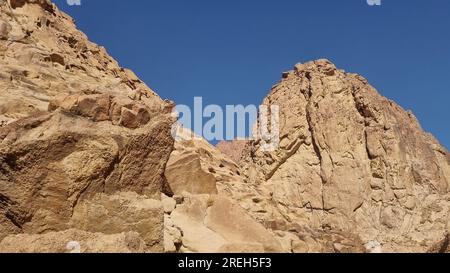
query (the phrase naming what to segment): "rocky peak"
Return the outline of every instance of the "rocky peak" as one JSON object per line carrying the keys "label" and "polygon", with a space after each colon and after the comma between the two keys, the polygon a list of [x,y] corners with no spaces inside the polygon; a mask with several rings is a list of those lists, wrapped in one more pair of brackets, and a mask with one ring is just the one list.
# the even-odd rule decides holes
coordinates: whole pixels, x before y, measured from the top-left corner
{"label": "rocky peak", "polygon": [[360,75],[345,73],[326,59],[296,65],[294,70],[284,73],[282,79],[272,90],[263,103],[267,105],[278,105],[281,111],[280,122],[281,145],[277,151],[269,153],[261,149],[261,139],[249,144],[248,152],[241,161],[249,180],[259,189],[267,192],[267,196],[271,196],[284,222],[302,223],[317,230],[348,232],[355,234],[364,242],[379,242],[385,251],[424,251],[448,232],[450,175],[449,168],[448,151],[437,142],[435,138],[423,131],[414,115],[382,96]]}
{"label": "rocky peak", "polygon": [[122,68],[102,47],[90,42],[84,34],[76,29],[72,19],[47,0],[1,0],[0,5],[0,233],[0,251],[30,252],[35,251],[69,251],[64,240],[70,238],[80,243],[82,252],[144,252],[163,251],[164,209],[160,199],[165,183],[164,170],[174,143],[171,133],[173,103],[161,99],[130,70]]}
{"label": "rocky peak", "polygon": [[106,93],[113,96],[117,95],[127,97],[132,100],[144,101],[149,107],[156,111],[160,111],[167,107],[166,111],[170,111],[172,105],[163,101],[129,69],[121,68],[117,62],[109,56],[105,49],[89,41],[83,33],[77,30],[72,18],[57,9],[55,5],[47,0],[13,0],[9,1],[1,0],[0,5],[0,63],[3,68],[0,72],[1,86],[4,90],[18,90],[14,92],[5,92],[0,103],[0,122],[8,123],[31,114],[37,111],[47,111],[48,102],[57,96],[85,93]]}
{"label": "rocky peak", "polygon": [[9,1],[11,9],[21,8],[27,4],[36,5],[40,6],[42,9],[52,14],[55,14],[55,9],[56,9],[53,3],[49,0],[11,0]]}
{"label": "rocky peak", "polygon": [[[277,238],[285,252],[425,252],[443,248],[449,232],[450,189],[449,154],[431,135],[424,132],[413,114],[380,95],[363,77],[340,70],[328,60],[320,60],[297,65],[293,70],[283,73],[281,81],[273,88],[262,104],[267,106],[276,105],[280,107],[280,147],[272,153],[263,149],[263,139],[247,142],[222,142],[216,147],[239,164],[239,175],[222,177],[209,173],[209,185],[216,185],[211,195],[226,196],[238,204]],[[167,169],[180,175],[187,172],[181,168],[179,156],[185,154],[202,162],[201,167],[195,170],[215,171],[221,161],[216,148],[199,144],[179,147],[172,156]],[[221,164],[221,170],[237,174],[229,166]],[[189,183],[202,184],[199,179],[188,179]],[[171,218],[177,220],[180,214],[174,213]],[[185,235],[181,240],[190,240],[190,235]],[[180,230],[187,228],[181,224]]]}

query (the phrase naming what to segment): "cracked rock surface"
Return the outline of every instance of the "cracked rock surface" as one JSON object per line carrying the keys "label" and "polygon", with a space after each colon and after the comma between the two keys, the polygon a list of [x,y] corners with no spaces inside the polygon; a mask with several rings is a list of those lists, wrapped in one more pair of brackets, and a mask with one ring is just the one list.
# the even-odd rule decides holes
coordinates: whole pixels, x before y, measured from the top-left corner
{"label": "cracked rock surface", "polygon": [[[426,252],[449,233],[450,189],[450,154],[432,135],[425,133],[412,113],[404,110],[393,102],[383,97],[359,75],[346,73],[338,69],[327,59],[295,65],[294,70],[284,73],[283,78],[272,90],[264,101],[264,105],[278,105],[281,111],[280,124],[281,145],[275,152],[266,152],[261,149],[264,140],[257,140],[246,146],[247,153],[240,162],[248,181],[262,196],[258,205],[264,208],[265,213],[254,213],[254,217],[278,231],[291,233],[300,238],[305,234],[291,232],[289,227],[293,224],[327,234],[339,233],[345,237],[356,238],[365,245],[379,244],[383,252]],[[250,207],[251,200],[243,200],[244,205]]]}
{"label": "cracked rock surface", "polygon": [[[0,0],[0,241],[6,238],[0,249],[9,252],[14,241],[34,242],[27,246],[24,242],[18,251],[32,252],[36,251],[59,252],[64,245],[63,240],[80,241],[82,252],[163,252],[163,236],[164,210],[160,200],[161,192],[165,183],[164,172],[166,163],[173,148],[173,139],[170,132],[173,120],[170,114],[173,104],[161,99],[129,70],[120,67],[117,62],[108,55],[105,49],[88,41],[85,35],[77,30],[71,18],[57,9],[50,1],[42,0],[6,1]],[[135,244],[129,247],[127,238],[132,238]],[[46,247],[37,245],[49,243]]]}

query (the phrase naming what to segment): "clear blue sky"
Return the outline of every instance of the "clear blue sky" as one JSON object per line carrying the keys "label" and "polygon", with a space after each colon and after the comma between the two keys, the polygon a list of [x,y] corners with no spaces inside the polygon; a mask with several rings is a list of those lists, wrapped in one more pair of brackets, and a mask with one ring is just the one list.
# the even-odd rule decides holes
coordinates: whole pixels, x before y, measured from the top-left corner
{"label": "clear blue sky", "polygon": [[271,86],[279,80],[282,72],[291,69],[295,63],[322,58],[329,58],[340,68],[361,74],[385,96],[394,100],[407,109],[411,109],[416,114],[425,130],[433,133],[446,147],[450,147],[450,0],[382,0],[381,7],[371,7],[363,0],[332,1],[328,0],[141,0],[82,0],[82,6],[68,6],[65,0],[55,0],[58,6],[76,19],[78,27],[86,33],[91,40],[106,47],[109,53],[119,61],[122,66],[131,68],[162,97],[171,99],[180,104],[192,105],[194,96],[202,96],[206,104],[259,104],[269,91]]}

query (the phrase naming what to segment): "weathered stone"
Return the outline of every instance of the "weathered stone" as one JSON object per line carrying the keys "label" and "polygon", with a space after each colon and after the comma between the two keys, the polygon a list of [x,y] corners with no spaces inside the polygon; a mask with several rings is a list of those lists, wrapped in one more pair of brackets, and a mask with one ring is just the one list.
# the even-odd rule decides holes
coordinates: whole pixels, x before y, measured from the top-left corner
{"label": "weathered stone", "polygon": [[217,189],[216,182],[240,179],[240,173],[239,168],[236,163],[220,152],[200,137],[196,136],[190,131],[186,129],[179,129],[176,136],[175,148],[171,155],[166,168],[165,174],[172,193],[176,195],[180,195],[184,192],[188,192],[192,194],[217,194]]}
{"label": "weathered stone", "polygon": [[[430,134],[424,133],[415,117],[391,101],[383,97],[360,76],[339,70],[327,59],[296,65],[296,69],[285,74],[280,83],[276,85],[263,103],[268,106],[275,105],[280,106],[281,146],[274,152],[262,152],[263,139],[249,144],[241,160],[246,178],[264,198],[273,198],[279,212],[289,222],[298,223],[310,229],[328,233],[343,231],[350,237],[359,237],[364,245],[373,242],[377,242],[376,251],[393,252],[425,252],[446,233],[450,210],[449,194],[450,170],[449,153]],[[271,223],[274,217],[273,213],[265,215],[255,214],[262,222]],[[332,242],[335,251],[343,251],[342,243]],[[250,201],[244,200],[240,203],[253,212]],[[264,203],[257,204],[271,211],[270,204]]]}
{"label": "weathered stone", "polygon": [[11,25],[9,23],[2,20],[0,20],[0,39],[7,39],[11,30]]}
{"label": "weathered stone", "polygon": [[138,233],[134,232],[107,235],[100,233],[92,233],[71,229],[66,231],[56,232],[52,232],[40,235],[36,235],[22,234],[9,236],[0,242],[0,253],[145,253],[145,242],[140,238]]}
{"label": "weathered stone", "polygon": [[251,218],[246,212],[230,199],[214,195],[196,195],[189,198],[171,214],[171,219],[175,227],[183,232],[181,252],[218,252],[225,251],[260,252],[264,251],[269,252],[277,252],[282,251],[281,246],[274,236],[261,225]]}
{"label": "weathered stone", "polygon": [[[295,70],[286,72],[281,82],[275,86],[263,103],[268,106],[277,104],[280,108],[281,139],[279,149],[273,152],[263,151],[264,139],[258,139],[234,150],[234,143],[221,143],[217,147],[237,160],[241,166],[236,172],[232,164],[223,164],[224,157],[198,139],[177,147],[177,153],[172,155],[188,154],[200,161],[200,166],[189,166],[190,172],[211,170],[219,196],[227,196],[234,200],[268,230],[285,233],[277,237],[286,252],[426,252],[447,233],[450,205],[449,200],[450,162],[448,153],[431,135],[424,133],[414,116],[380,95],[362,77],[339,70],[326,59],[295,66]],[[219,163],[221,173],[240,173],[235,176],[219,176],[214,166]],[[227,221],[222,228],[232,228],[234,221]],[[216,246],[230,239],[223,237],[216,240]],[[187,184],[198,180],[187,179]]]}
{"label": "weathered stone", "polygon": [[238,162],[239,162],[244,154],[244,149],[245,151],[246,145],[250,142],[246,140],[235,140],[230,142],[224,141],[222,141],[217,144],[216,148],[224,154],[229,156],[233,161]]}
{"label": "weathered stone", "polygon": [[168,214],[172,213],[175,208],[177,204],[176,200],[167,196],[164,194],[162,194],[162,198],[161,199],[164,210],[164,212]]}
{"label": "weathered stone", "polygon": [[[160,98],[131,72],[122,68],[109,56],[104,48],[90,42],[83,33],[77,30],[71,18],[59,11],[50,0],[32,0],[14,1],[0,1],[0,232],[0,239],[16,234],[25,233],[43,243],[50,239],[44,236],[49,232],[63,232],[73,227],[92,233],[112,234],[126,232],[138,232],[145,241],[144,251],[163,251],[163,209],[159,201],[165,180],[164,170],[173,147],[171,128],[174,121],[170,114],[173,104]],[[108,238],[96,234],[96,238]]]}
{"label": "weathered stone", "polygon": [[90,200],[85,200],[76,206],[71,219],[71,226],[77,229],[106,234],[112,234],[135,231],[139,233],[141,238],[145,241],[148,251],[159,252],[163,251],[163,240],[164,216],[162,202],[146,198],[135,193],[128,192],[110,196],[99,194]]}

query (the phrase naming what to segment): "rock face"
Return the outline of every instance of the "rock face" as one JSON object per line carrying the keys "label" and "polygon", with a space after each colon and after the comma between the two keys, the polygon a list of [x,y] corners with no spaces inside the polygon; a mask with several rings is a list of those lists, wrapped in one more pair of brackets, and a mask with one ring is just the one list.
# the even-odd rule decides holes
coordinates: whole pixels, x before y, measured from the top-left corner
{"label": "rock face", "polygon": [[258,216],[265,222],[279,219],[282,231],[292,223],[329,234],[336,232],[360,239],[366,246],[379,244],[384,252],[425,252],[449,233],[450,189],[450,154],[431,135],[424,133],[413,114],[405,111],[393,102],[383,97],[360,76],[339,70],[326,59],[297,65],[294,70],[284,73],[282,81],[274,87],[263,104],[280,106],[280,129],[281,141],[280,148],[274,152],[261,151],[262,139],[249,144],[249,152],[241,161],[249,182],[273,203],[264,205],[277,207],[272,213]]}
{"label": "rock face", "polygon": [[165,223],[165,251],[170,252],[205,252],[209,253],[220,252],[283,252],[281,244],[277,241],[273,233],[256,220],[234,200],[228,197],[232,195],[224,193],[234,185],[237,192],[244,184],[241,171],[237,164],[210,144],[186,129],[179,129],[176,136],[175,148],[169,159],[165,174],[167,178],[168,192],[173,198],[163,197],[163,203],[167,204]]}
{"label": "rock face", "polygon": [[[105,49],[88,41],[85,35],[76,29],[71,18],[61,12],[50,1],[11,1],[0,1],[0,220],[0,240],[12,234],[26,233],[30,240],[43,243],[74,227],[81,232],[70,232],[71,240],[99,240],[105,236],[105,240],[124,241],[122,232],[135,232],[144,243],[145,248],[115,248],[95,246],[84,251],[162,251],[164,211],[159,199],[165,183],[164,172],[166,163],[173,148],[173,139],[170,132],[173,120],[170,114],[173,104],[162,100],[130,71],[122,68],[106,53]],[[59,251],[59,243],[50,249],[35,247],[23,248],[24,251]]]}
{"label": "rock face", "polygon": [[[0,253],[144,253],[146,248],[145,243],[136,232],[123,233],[119,234],[107,235],[100,233],[90,233],[73,229],[60,232],[52,232],[41,235],[33,235],[23,234],[6,237],[0,244]],[[77,241],[73,241],[75,237]]]}
{"label": "rock face", "polygon": [[190,130],[181,128],[177,132],[177,139],[174,150],[170,157],[165,173],[167,180],[169,194],[181,195],[184,191],[193,194],[217,194],[217,182],[234,180],[236,179],[240,180],[241,173],[237,164],[227,156],[216,149],[210,144],[198,136],[194,135]]}
{"label": "rock face", "polygon": [[[268,106],[275,105],[280,106],[280,147],[274,152],[263,151],[264,140],[260,139],[244,144],[237,142],[219,144],[218,149],[237,161],[239,175],[223,177],[214,176],[218,195],[225,196],[242,207],[255,220],[264,226],[271,235],[276,237],[285,252],[431,252],[446,251],[450,224],[450,155],[431,135],[424,133],[413,114],[404,110],[394,103],[383,97],[359,75],[346,73],[325,59],[296,65],[294,70],[284,73],[283,78],[273,89],[263,103]],[[176,238],[195,251],[212,251],[223,248],[223,237],[204,229],[205,213],[196,223],[183,220],[176,225],[181,231],[190,230],[181,237]],[[217,150],[205,144],[201,139],[177,146],[176,158],[181,154],[188,154],[202,162],[201,168],[206,174],[207,165],[213,174],[218,161]],[[188,211],[177,208],[172,215],[172,223],[189,215]],[[228,167],[233,163],[227,165],[221,164],[223,173],[237,173]],[[204,242],[195,231],[211,234]],[[201,183],[193,177],[188,179],[191,183]],[[199,194],[186,189],[190,194]],[[170,159],[168,169],[172,169]],[[208,194],[217,194],[212,190]]]}
{"label": "rock face", "polygon": [[89,200],[84,200],[75,207],[71,221],[71,226],[81,230],[88,230],[95,233],[112,234],[118,234],[126,232],[137,232],[146,244],[148,249],[159,251],[161,250],[160,245],[163,240],[163,220],[164,215],[162,207],[162,202],[144,197],[132,192],[123,192],[116,195],[110,195],[100,194]]}
{"label": "rock face", "polygon": [[167,251],[175,250],[186,253],[193,252],[209,253],[222,252],[282,252],[283,250],[280,243],[276,240],[275,236],[262,225],[258,223],[243,209],[234,201],[219,195],[187,195],[182,203],[166,218],[166,243],[169,248]]}
{"label": "rock face", "polygon": [[[196,190],[199,182],[201,186],[204,181],[197,179],[193,174],[185,183],[192,183],[197,186],[186,187],[181,191],[175,193],[172,199],[171,204],[176,203],[175,209],[166,210],[165,225],[165,251],[170,252],[331,252],[337,251],[344,252],[365,252],[363,242],[355,235],[337,231],[327,232],[310,228],[308,226],[285,220],[279,210],[278,206],[266,189],[250,182],[243,170],[233,161],[201,138],[190,138],[195,136],[187,130],[182,130],[178,135],[174,150],[168,163],[166,171],[168,185],[172,184],[172,177],[181,177],[196,169],[184,169],[182,164],[177,163],[181,154],[186,155],[199,161],[201,168],[196,170],[206,173],[208,169],[215,187],[208,191],[204,188],[204,192],[200,193]],[[249,149],[245,147],[243,154]],[[173,175],[167,174],[168,169]]]}
{"label": "rock face", "polygon": [[230,142],[226,141],[222,141],[217,144],[216,148],[220,151],[226,155],[228,155],[233,161],[238,162],[240,161],[242,157],[245,153],[245,149],[246,147],[249,143],[249,141],[245,140],[235,140]]}

